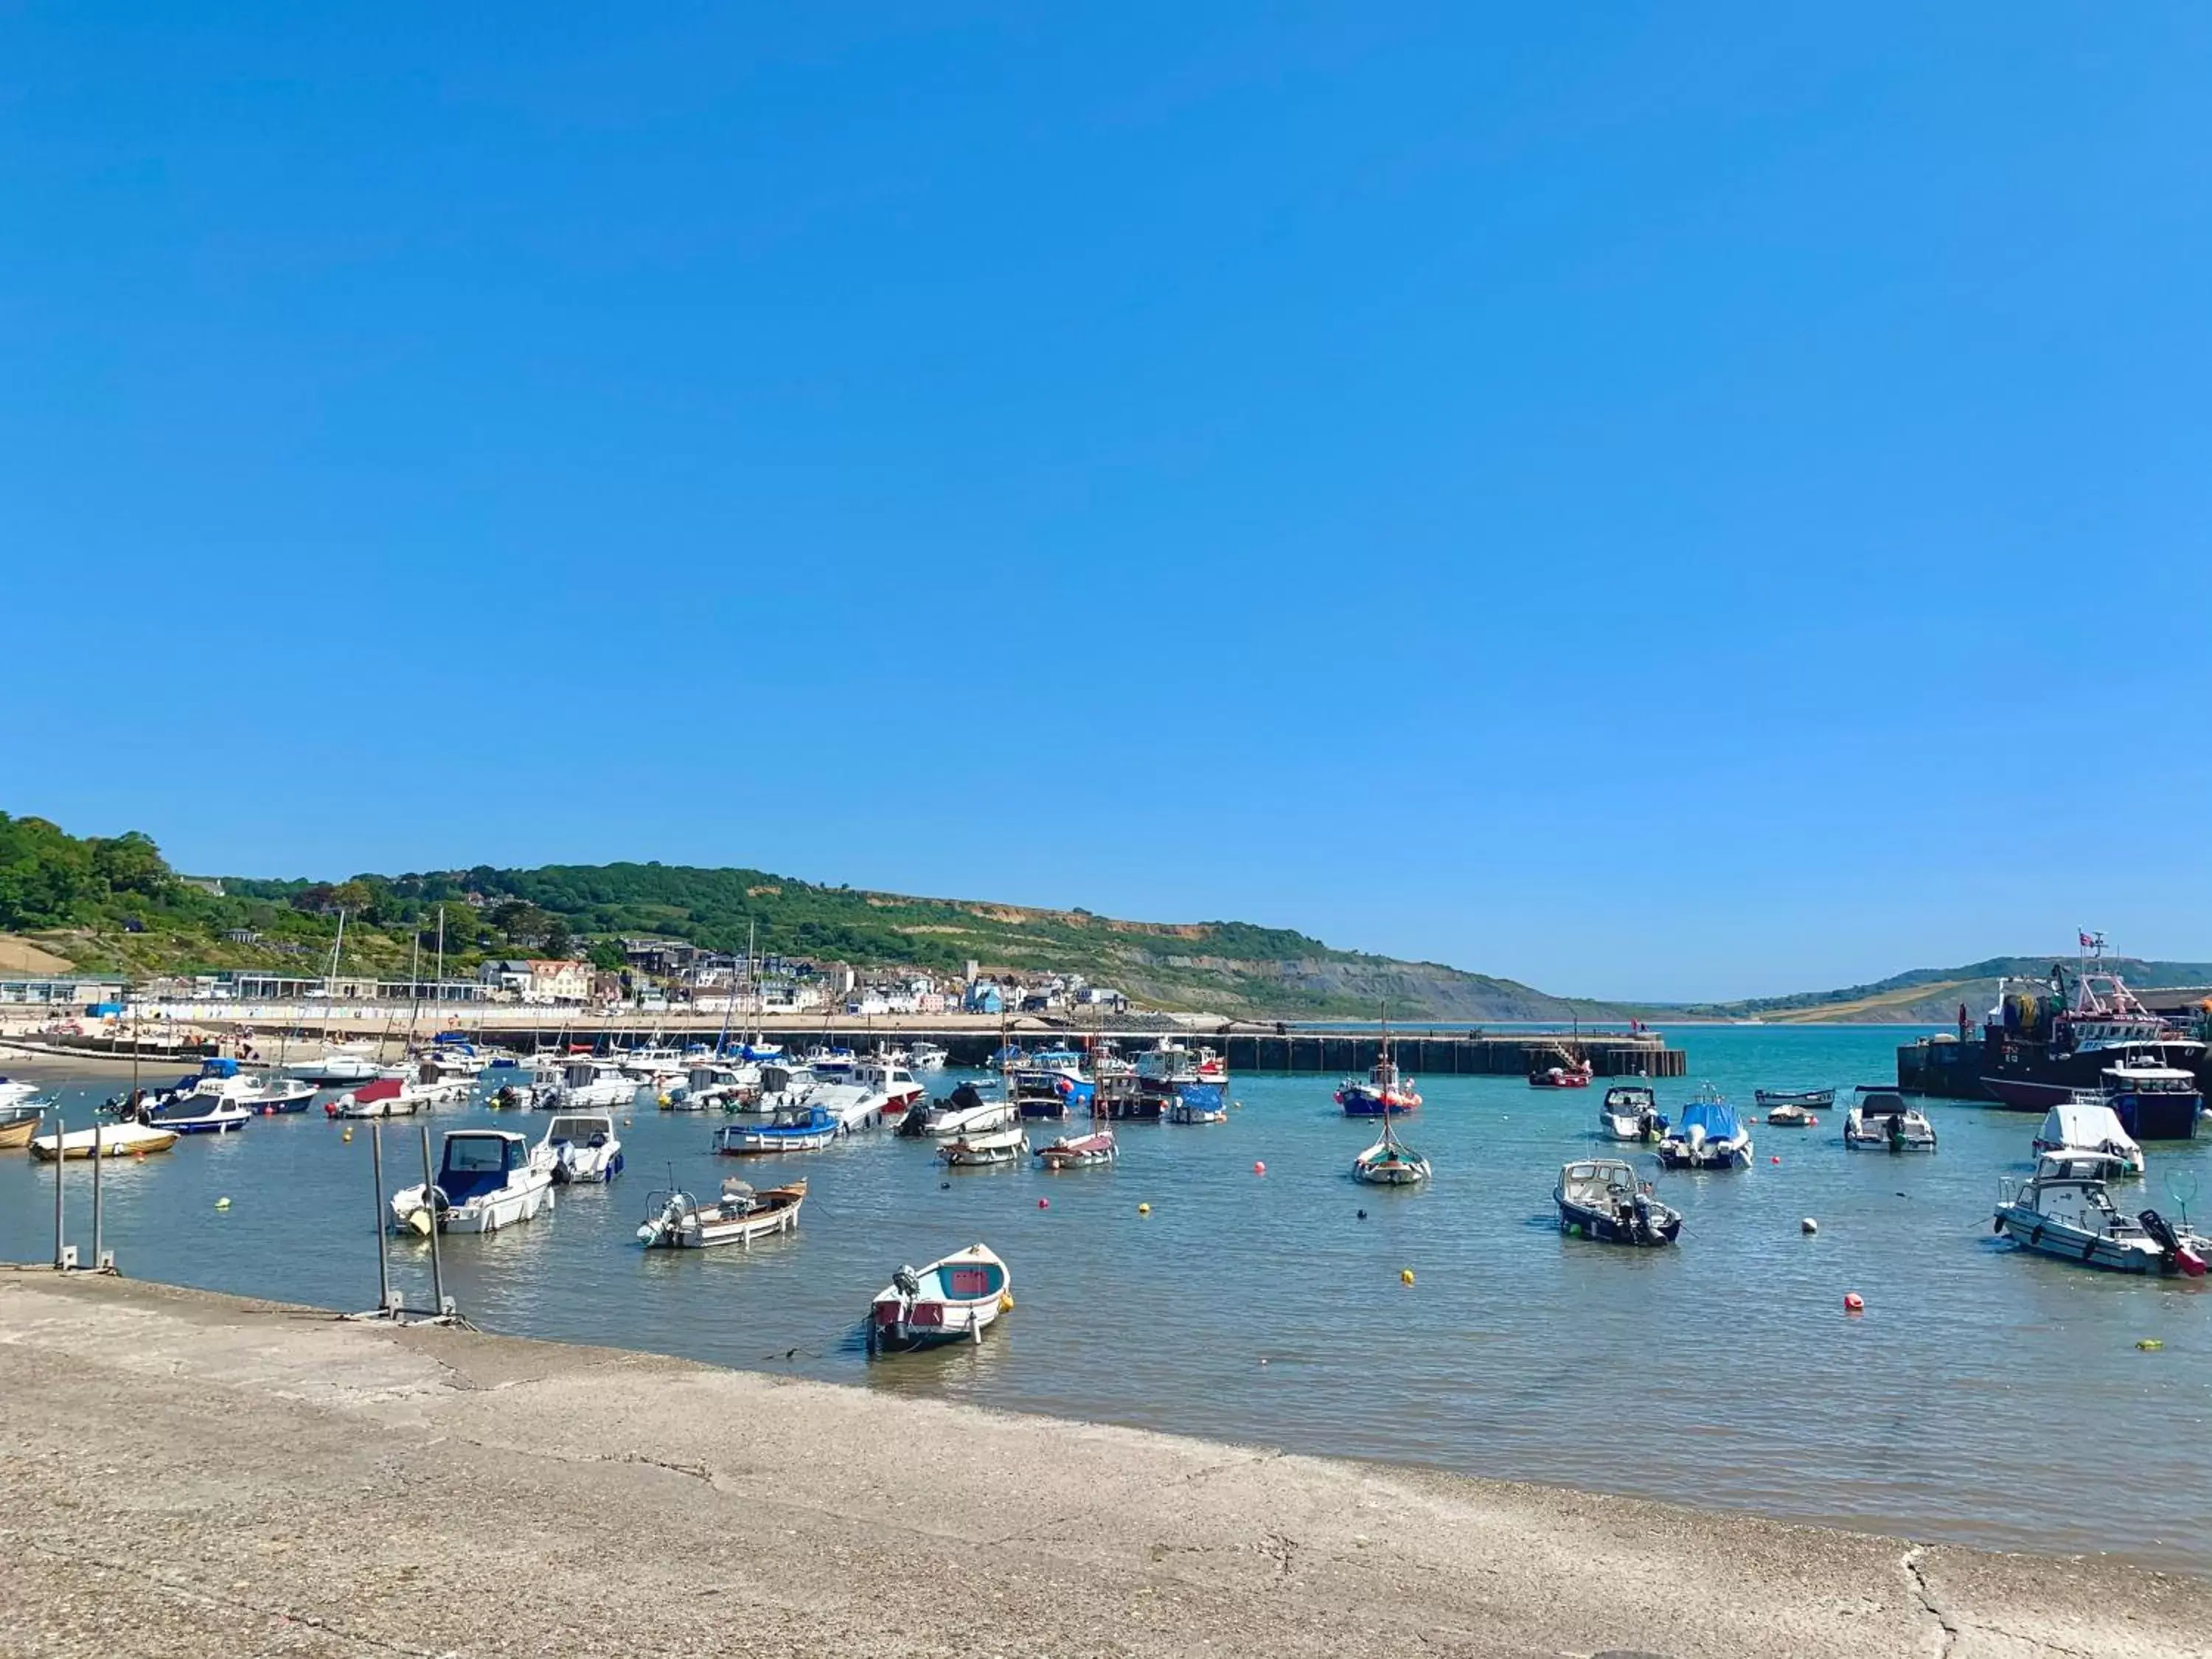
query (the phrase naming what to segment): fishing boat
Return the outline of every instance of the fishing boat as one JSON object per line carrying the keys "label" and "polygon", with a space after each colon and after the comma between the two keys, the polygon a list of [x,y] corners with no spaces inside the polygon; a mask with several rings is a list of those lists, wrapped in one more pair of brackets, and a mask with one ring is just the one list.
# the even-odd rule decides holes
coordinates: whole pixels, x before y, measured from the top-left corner
{"label": "fishing boat", "polygon": [[1932,1152],[1937,1149],[1937,1131],[1924,1114],[1911,1107],[1899,1090],[1884,1085],[1861,1085],[1855,1091],[1856,1097],[1846,1117],[1844,1133],[1845,1146],[1863,1150],[1885,1150],[1893,1152],[1923,1151]]}
{"label": "fishing boat", "polygon": [[1355,1179],[1370,1184],[1394,1186],[1414,1185],[1429,1178],[1432,1170],[1429,1161],[1416,1151],[1397,1141],[1389,1113],[1382,1116],[1382,1138],[1355,1157],[1351,1170]]}
{"label": "fishing boat", "polygon": [[902,1266],[872,1304],[866,1338],[870,1353],[905,1351],[961,1340],[981,1342],[984,1329],[1012,1307],[1010,1272],[1006,1263],[981,1243],[920,1269]]}
{"label": "fishing boat", "polygon": [[2015,1186],[2009,1181],[2001,1181],[1993,1231],[2025,1248],[2068,1261],[2117,1273],[2203,1275],[2212,1243],[2184,1225],[2177,1226],[2150,1208],[2130,1217],[2114,1206],[2106,1188],[2107,1156],[2099,1152],[2054,1152],[2039,1154],[2034,1175]]}
{"label": "fishing boat", "polygon": [[1066,1048],[1049,1048],[1035,1051],[1012,1074],[1012,1094],[1019,1117],[1035,1120],[1058,1120],[1073,1115],[1089,1116],[1091,1113],[1096,1085],[1084,1074],[1082,1056]]}
{"label": "fishing boat", "polygon": [[2061,1153],[2103,1158],[2107,1178],[2124,1176],[2139,1176],[2144,1173],[2145,1161],[2142,1146],[2129,1135],[2118,1116],[2100,1093],[2084,1091],[2070,1101],[2051,1107],[2032,1144],[2036,1153]]}
{"label": "fishing boat", "polygon": [[562,1114],[553,1117],[538,1145],[538,1152],[550,1163],[556,1184],[603,1184],[622,1171],[624,1161],[613,1117],[605,1114]]}
{"label": "fishing boat", "polygon": [[1212,1048],[1202,1047],[1194,1050],[1173,1037],[1164,1037],[1152,1049],[1137,1056],[1135,1076],[1139,1097],[1158,1107],[1153,1116],[1163,1116],[1176,1099],[1192,1099],[1212,1106],[1225,1103],[1226,1066]]}
{"label": "fishing boat", "polygon": [[1753,1155],[1753,1141],[1747,1129],[1741,1123],[1734,1109],[1709,1089],[1701,1090],[1699,1097],[1683,1108],[1678,1122],[1667,1130],[1658,1143],[1657,1155],[1666,1168],[1698,1170],[1748,1167]]}
{"label": "fishing boat", "polygon": [[1218,1124],[1227,1121],[1229,1109],[1227,1103],[1218,1099],[1211,1101],[1194,1096],[1182,1096],[1171,1102],[1166,1109],[1166,1121],[1171,1123],[1188,1125]]}
{"label": "fishing boat", "polygon": [[1111,1130],[1101,1130],[1077,1138],[1064,1137],[1036,1151],[1036,1161],[1048,1170],[1059,1170],[1114,1163],[1119,1152]]}
{"label": "fishing boat", "polygon": [[20,1104],[0,1109],[0,1150],[20,1150],[27,1146],[42,1121],[44,1107],[37,1103]]}
{"label": "fishing boat", "polygon": [[1097,1080],[1092,1103],[1093,1120],[1129,1121],[1156,1123],[1164,1121],[1172,1095],[1146,1092],[1133,1072],[1103,1076]]}
{"label": "fishing boat", "polygon": [[1756,1109],[1771,1122],[1776,1111],[1795,1109],[1808,1114],[1833,1109],[1836,1091],[1832,1087],[1800,1090],[1754,1090]]}
{"label": "fishing boat", "polygon": [[1402,1077],[1392,1056],[1387,1022],[1383,1023],[1378,1056],[1364,1081],[1346,1079],[1334,1092],[1334,1099],[1346,1116],[1382,1116],[1415,1110],[1422,1105],[1422,1097],[1411,1079]]}
{"label": "fishing boat", "polygon": [[1028,1154],[1029,1144],[1025,1131],[1017,1126],[1005,1128],[965,1134],[941,1145],[936,1156],[950,1167],[975,1167],[1012,1164]]}
{"label": "fishing boat", "polygon": [[71,1160],[91,1158],[96,1141],[101,1157],[137,1156],[167,1152],[181,1138],[176,1129],[125,1121],[57,1136],[52,1133],[33,1137],[27,1144],[33,1158],[52,1162],[58,1157]]}
{"label": "fishing boat", "polygon": [[1658,1112],[1655,1091],[1649,1085],[1634,1084],[1609,1086],[1605,1094],[1599,1114],[1601,1130],[1608,1139],[1622,1141],[1657,1141],[1668,1128],[1668,1119]]}
{"label": "fishing boat", "polygon": [[489,1233],[532,1218],[555,1207],[552,1158],[515,1132],[489,1129],[457,1129],[443,1134],[439,1176],[427,1190],[420,1184],[395,1192],[390,1201],[394,1229],[427,1237],[434,1224],[439,1232]]}
{"label": "fishing boat", "polygon": [[1572,1160],[1563,1165],[1554,1194],[1560,1232],[1614,1244],[1654,1247],[1674,1243],[1681,1229],[1681,1213],[1656,1200],[1650,1182],[1642,1180],[1631,1164],[1617,1158]]}
{"label": "fishing boat", "polygon": [[723,1182],[720,1200],[702,1206],[690,1193],[680,1190],[659,1191],[649,1195],[647,1220],[637,1229],[637,1239],[647,1249],[701,1249],[731,1244],[748,1246],[756,1239],[795,1230],[808,1186],[805,1179],[757,1193],[748,1182],[734,1177]]}
{"label": "fishing boat", "polygon": [[2080,933],[2081,956],[2073,973],[2054,963],[2046,979],[2001,978],[1997,1000],[1984,1019],[1978,1071],[1982,1089],[2000,1105],[2042,1114],[2087,1089],[2120,1096],[2111,1101],[2130,1135],[2139,1140],[2194,1138],[2203,1097],[2197,1079],[2207,1070],[2207,1045],[2168,1018],[2148,1011],[2103,958],[2103,936]]}
{"label": "fishing boat", "polygon": [[942,1070],[948,1063],[950,1053],[943,1047],[929,1041],[917,1041],[909,1050],[909,1065],[915,1072]]}
{"label": "fishing boat", "polygon": [[714,1151],[731,1156],[758,1156],[817,1150],[827,1146],[843,1132],[838,1115],[820,1106],[803,1106],[778,1111],[765,1123],[729,1123],[716,1132]]}

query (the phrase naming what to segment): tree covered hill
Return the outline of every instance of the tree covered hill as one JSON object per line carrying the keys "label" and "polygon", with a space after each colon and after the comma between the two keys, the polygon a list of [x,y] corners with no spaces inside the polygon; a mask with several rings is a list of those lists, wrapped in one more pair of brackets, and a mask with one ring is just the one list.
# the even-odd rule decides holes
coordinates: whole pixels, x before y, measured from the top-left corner
{"label": "tree covered hill", "polygon": [[617,967],[623,937],[678,939],[718,951],[742,951],[751,936],[761,953],[957,973],[972,959],[988,971],[1079,972],[1148,1005],[1252,1017],[1368,1016],[1386,1001],[1394,1018],[1452,1022],[1601,1016],[1615,1010],[1553,997],[1509,980],[1334,948],[1296,931],[1233,921],[1152,923],[978,901],[933,899],[815,884],[757,870],[626,863],[358,876],[339,883],[224,877],[218,895],[173,872],[148,836],[77,839],[43,819],[0,817],[0,931],[20,933],[85,969],[143,974],[258,967],[319,974],[343,911],[349,971],[404,972],[418,938],[426,950],[442,906],[448,969],[469,970],[485,956],[578,954]]}

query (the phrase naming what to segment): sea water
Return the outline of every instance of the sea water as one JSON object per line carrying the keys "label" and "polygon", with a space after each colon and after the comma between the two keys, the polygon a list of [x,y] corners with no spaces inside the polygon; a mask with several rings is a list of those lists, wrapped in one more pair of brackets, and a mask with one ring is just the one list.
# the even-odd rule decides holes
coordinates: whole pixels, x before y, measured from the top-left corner
{"label": "sea water", "polygon": [[[1240,1074],[1222,1126],[1118,1125],[1119,1164],[1054,1175],[1030,1167],[945,1171],[929,1143],[866,1133],[817,1153],[740,1161],[708,1150],[720,1115],[619,1112],[628,1169],[609,1188],[562,1188],[555,1213],[495,1236],[443,1240],[445,1286],[472,1322],[493,1332],[626,1346],[981,1404],[2033,1551],[2115,1553],[2147,1564],[2212,1573],[2203,1499],[2212,1481],[2212,1281],[2110,1276],[2023,1253],[1991,1235],[1998,1178],[2027,1174],[2036,1117],[1929,1102],[1942,1144],[1935,1156],[1846,1151],[1840,1106],[1807,1131],[1755,1126],[1756,1164],[1744,1170],[1658,1176],[1659,1194],[1686,1216],[1678,1247],[1636,1251],[1560,1236],[1551,1198],[1563,1160],[1635,1152],[1596,1139],[1601,1090],[1536,1091],[1517,1078],[1419,1078],[1425,1106],[1400,1124],[1437,1171],[1419,1190],[1364,1188],[1347,1170],[1376,1126],[1341,1117],[1328,1077]],[[373,1306],[377,1285],[369,1124],[350,1140],[318,1110],[106,1168],[106,1242],[131,1275],[346,1310]],[[1753,1087],[1848,1086],[1891,1078],[1899,1030],[1883,1028],[1681,1028],[1691,1074],[1656,1086],[1669,1112],[1708,1082],[1749,1115]],[[1009,1261],[1017,1305],[981,1344],[871,1362],[860,1340],[862,1315],[892,1270],[981,1241]],[[765,1187],[804,1175],[811,1184],[799,1231],[741,1251],[644,1252],[633,1239],[651,1189],[677,1183],[704,1196],[734,1173]],[[2151,1146],[2148,1179],[2118,1186],[2119,1203],[2212,1218],[2212,1141]],[[50,1259],[53,1167],[0,1155],[0,1258]],[[492,1124],[539,1136],[546,1117],[467,1107],[383,1126],[386,1190],[421,1178],[420,1129]],[[395,1281],[427,1304],[428,1246],[388,1239]],[[88,1248],[90,1170],[68,1166],[70,1237]],[[74,1126],[118,1086],[112,1078],[55,1091]]]}

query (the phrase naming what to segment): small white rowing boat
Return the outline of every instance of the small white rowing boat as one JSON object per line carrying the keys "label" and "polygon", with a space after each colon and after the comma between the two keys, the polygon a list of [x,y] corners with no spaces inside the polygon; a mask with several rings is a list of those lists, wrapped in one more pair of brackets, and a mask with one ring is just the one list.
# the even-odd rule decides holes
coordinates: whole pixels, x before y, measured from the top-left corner
{"label": "small white rowing boat", "polygon": [[70,1133],[59,1138],[58,1152],[55,1134],[33,1137],[28,1146],[33,1158],[53,1162],[58,1157],[75,1160],[92,1157],[96,1138],[100,1156],[111,1158],[167,1152],[180,1138],[175,1130],[153,1128],[141,1124],[125,1122]]}
{"label": "small white rowing boat", "polygon": [[969,1135],[948,1142],[939,1148],[938,1158],[951,1167],[971,1167],[1013,1164],[1029,1152],[1027,1135],[1022,1128],[1016,1127],[991,1132]]}

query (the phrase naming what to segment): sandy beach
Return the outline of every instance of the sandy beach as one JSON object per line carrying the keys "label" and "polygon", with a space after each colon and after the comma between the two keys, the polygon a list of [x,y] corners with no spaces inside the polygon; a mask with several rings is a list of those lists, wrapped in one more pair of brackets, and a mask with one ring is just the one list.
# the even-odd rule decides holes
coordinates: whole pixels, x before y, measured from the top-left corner
{"label": "sandy beach", "polygon": [[0,1489],[9,1652],[28,1655],[744,1654],[1330,1654],[1791,1656],[1793,1659],[2203,1654],[2212,1619],[2208,1586],[2111,1563],[1996,1555],[1511,1483],[1487,1482],[924,1401],[628,1353],[439,1330],[343,1323],[315,1311],[120,1280],[0,1272],[0,1380],[12,1405]]}

